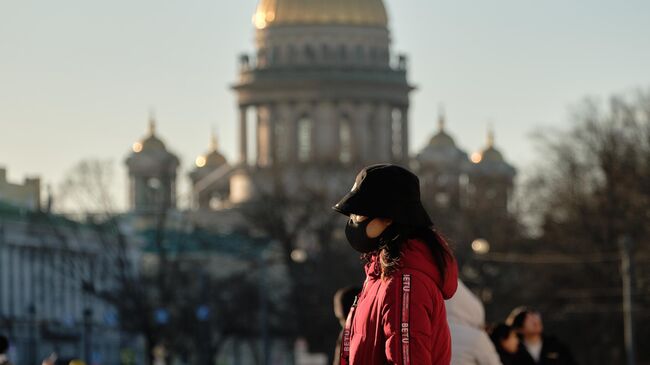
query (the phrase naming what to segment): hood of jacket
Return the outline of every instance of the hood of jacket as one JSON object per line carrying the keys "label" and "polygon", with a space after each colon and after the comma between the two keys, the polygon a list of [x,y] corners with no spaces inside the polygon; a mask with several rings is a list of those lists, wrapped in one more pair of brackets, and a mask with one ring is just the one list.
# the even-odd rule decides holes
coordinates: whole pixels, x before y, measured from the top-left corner
{"label": "hood of jacket", "polygon": [[446,301],[446,308],[448,320],[450,324],[458,324],[470,326],[476,328],[482,329],[485,321],[485,311],[482,303],[465,285],[461,280],[458,280],[458,288],[455,295],[450,299]]}
{"label": "hood of jacket", "polygon": [[[447,256],[447,264],[445,269],[444,276],[442,276],[434,259],[430,249],[424,242],[416,239],[409,239],[404,243],[400,249],[400,267],[420,271],[432,279],[440,290],[444,299],[448,299],[452,297],[456,291],[458,279],[458,271],[457,264],[452,254]],[[366,274],[371,277],[379,277],[381,273],[378,255],[373,255],[366,267]]]}

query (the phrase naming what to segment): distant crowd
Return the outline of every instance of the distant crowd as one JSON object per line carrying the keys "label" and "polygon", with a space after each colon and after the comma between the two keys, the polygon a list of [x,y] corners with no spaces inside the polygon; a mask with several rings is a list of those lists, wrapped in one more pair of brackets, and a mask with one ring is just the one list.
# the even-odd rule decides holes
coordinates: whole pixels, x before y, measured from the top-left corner
{"label": "distant crowd", "polygon": [[[87,365],[83,360],[71,358],[69,359],[64,358],[60,358],[54,353],[42,360],[42,365]],[[0,365],[14,365],[10,360],[8,355],[10,344],[8,338],[0,333]]]}

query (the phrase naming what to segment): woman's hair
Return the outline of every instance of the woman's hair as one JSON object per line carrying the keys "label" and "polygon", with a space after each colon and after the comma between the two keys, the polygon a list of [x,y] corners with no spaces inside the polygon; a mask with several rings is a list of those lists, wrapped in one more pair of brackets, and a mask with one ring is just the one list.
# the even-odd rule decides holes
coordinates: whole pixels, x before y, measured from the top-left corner
{"label": "woman's hair", "polygon": [[524,324],[526,318],[528,314],[539,313],[538,311],[529,307],[521,306],[512,310],[512,311],[505,322],[513,328],[513,329],[518,330],[522,328]]}
{"label": "woman's hair", "polygon": [[499,323],[491,328],[489,331],[490,338],[497,350],[502,350],[501,341],[506,340],[511,334],[511,333],[516,330],[512,327],[504,323]]}
{"label": "woman's hair", "polygon": [[[410,239],[418,239],[425,243],[430,249],[437,268],[442,278],[444,279],[448,263],[451,261],[451,251],[447,242],[438,231],[429,227],[415,227],[394,223],[385,229],[380,239],[379,260],[381,267],[381,273],[383,278],[388,277],[399,268],[400,254],[400,248],[403,243]],[[367,254],[365,258],[368,259],[371,254]]]}

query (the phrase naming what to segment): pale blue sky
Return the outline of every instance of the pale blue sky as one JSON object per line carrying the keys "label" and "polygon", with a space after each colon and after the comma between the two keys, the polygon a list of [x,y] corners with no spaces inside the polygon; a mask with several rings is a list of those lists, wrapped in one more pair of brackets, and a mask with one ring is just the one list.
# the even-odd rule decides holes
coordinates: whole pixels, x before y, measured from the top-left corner
{"label": "pale blue sky", "polygon": [[[236,150],[236,101],[228,86],[236,79],[238,53],[253,50],[251,17],[257,0],[188,0],[184,1],[136,0],[91,1],[85,0],[4,0],[0,2],[0,164],[8,167],[10,178],[22,180],[25,174],[41,175],[45,182],[59,183],[64,172],[82,158],[112,158],[123,173],[123,160],[134,142],[145,133],[149,106],[156,108],[159,135],[182,160],[182,180],[197,155],[207,150],[211,126],[217,126],[222,151],[232,160]],[[524,170],[534,157],[528,136],[536,128],[543,125],[560,126],[568,121],[568,107],[588,95],[604,96],[650,85],[650,2],[645,0],[548,0],[544,1],[486,0],[385,0],[389,9],[394,51],[407,53],[410,58],[410,81],[419,87],[413,95],[411,150],[421,149],[435,129],[438,103],[445,103],[449,130],[469,153],[483,147],[487,123],[492,120],[497,132],[497,143],[511,162]],[[121,173],[118,180],[120,196],[126,184]]]}

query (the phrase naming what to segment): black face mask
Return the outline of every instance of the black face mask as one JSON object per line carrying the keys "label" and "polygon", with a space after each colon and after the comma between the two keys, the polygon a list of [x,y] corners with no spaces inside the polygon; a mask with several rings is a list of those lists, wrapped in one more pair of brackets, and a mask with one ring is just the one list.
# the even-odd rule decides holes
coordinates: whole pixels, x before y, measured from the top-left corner
{"label": "black face mask", "polygon": [[348,220],[345,231],[346,237],[348,241],[353,248],[361,253],[368,253],[376,250],[379,248],[380,236],[373,238],[368,237],[366,231],[367,227],[374,218],[368,218],[361,222],[356,223],[351,219]]}
{"label": "black face mask", "polygon": [[382,243],[387,244],[398,239],[401,235],[401,231],[398,225],[394,223],[385,228],[383,232],[378,236],[374,238],[368,237],[366,229],[369,224],[374,218],[368,218],[361,222],[356,223],[351,219],[348,220],[345,231],[348,241],[353,248],[361,253],[369,253],[383,248]]}

